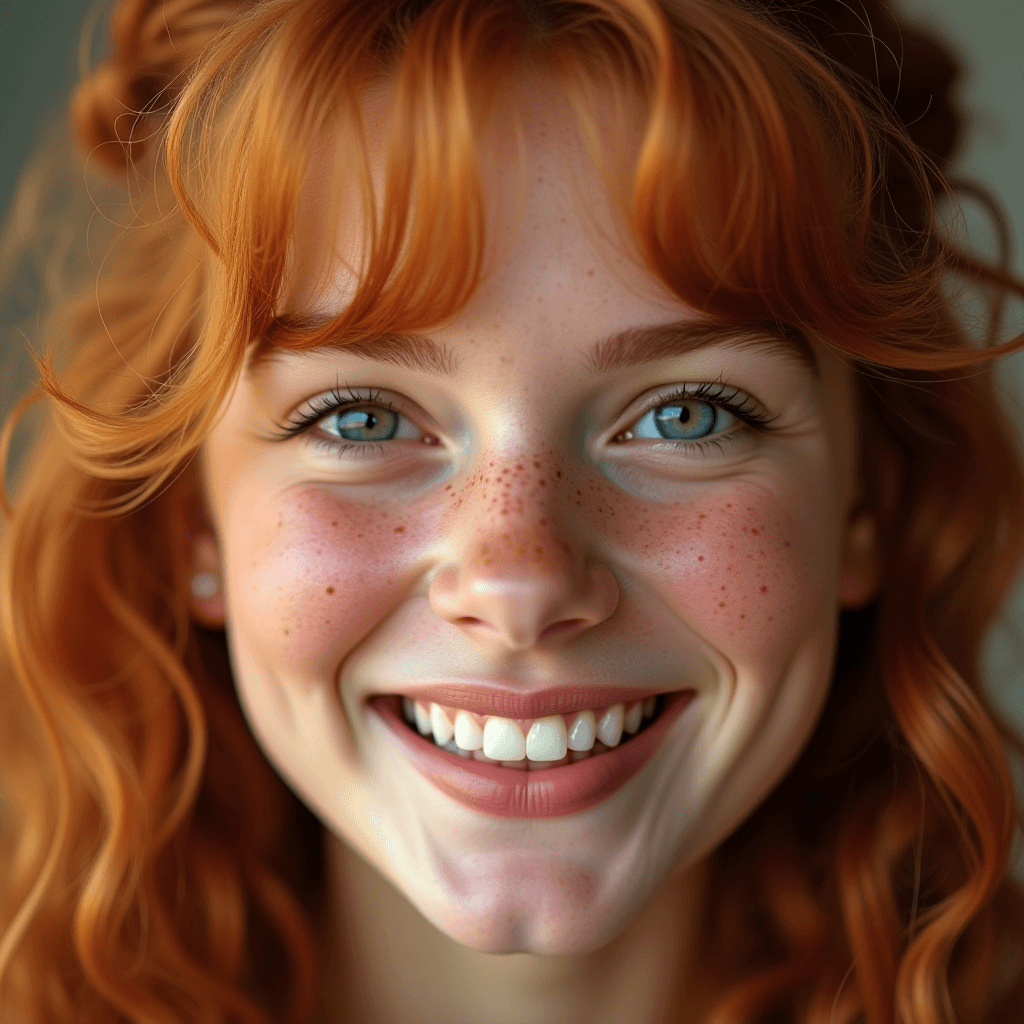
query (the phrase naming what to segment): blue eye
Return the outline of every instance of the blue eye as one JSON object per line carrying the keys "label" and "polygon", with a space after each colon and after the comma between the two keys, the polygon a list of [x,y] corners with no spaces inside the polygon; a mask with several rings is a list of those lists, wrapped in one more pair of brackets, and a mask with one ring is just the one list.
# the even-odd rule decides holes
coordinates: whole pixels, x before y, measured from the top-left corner
{"label": "blue eye", "polygon": [[350,441],[378,441],[391,439],[397,434],[400,417],[398,413],[391,409],[383,406],[368,406],[370,407],[351,408],[340,411],[333,416],[326,417],[323,423],[332,425],[338,432],[341,440]]}
{"label": "blue eye", "polygon": [[[762,413],[750,397],[721,383],[704,383],[696,386],[688,385],[662,398],[618,437],[623,440],[646,439],[673,441],[702,448],[705,442],[717,445],[720,439],[738,439],[748,432],[734,429],[739,423],[753,430],[769,430],[770,418]],[[336,453],[367,454],[373,450],[384,452],[383,442],[393,440],[418,440],[429,445],[438,445],[438,440],[422,430],[379,392],[360,395],[350,390],[345,394],[334,388],[330,393],[309,401],[307,410],[297,414],[291,421],[278,425],[281,431],[273,440],[285,440],[316,426],[331,439],[320,438],[319,445]]]}
{"label": "blue eye", "polygon": [[325,449],[335,452],[366,453],[385,448],[379,443],[394,440],[419,440],[427,444],[437,444],[436,439],[426,434],[394,405],[376,391],[360,395],[349,389],[346,394],[333,388],[328,394],[309,400],[307,409],[295,414],[289,422],[277,424],[280,430],[274,440],[286,440],[317,426],[323,434],[317,443]]}
{"label": "blue eye", "polygon": [[[617,438],[622,440],[649,439],[678,442],[704,448],[704,443],[718,445],[720,440],[741,439],[751,429],[757,431],[769,429],[770,418],[761,412],[749,396],[720,382],[686,385],[663,397]],[[735,430],[740,424],[745,429]]]}
{"label": "blue eye", "polygon": [[705,401],[688,400],[683,402],[675,401],[657,406],[644,415],[630,431],[634,437],[655,438],[670,440],[700,440],[731,427],[737,418],[725,410]]}

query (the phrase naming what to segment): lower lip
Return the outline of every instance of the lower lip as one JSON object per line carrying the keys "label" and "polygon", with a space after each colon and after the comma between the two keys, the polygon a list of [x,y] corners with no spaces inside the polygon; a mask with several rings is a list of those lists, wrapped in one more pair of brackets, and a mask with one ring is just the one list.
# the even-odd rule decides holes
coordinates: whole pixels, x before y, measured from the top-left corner
{"label": "lower lip", "polygon": [[614,749],[571,764],[534,771],[503,767],[460,757],[441,749],[406,725],[396,708],[399,700],[386,696],[375,697],[370,703],[409,755],[416,770],[448,796],[471,809],[502,818],[533,818],[556,817],[582,812],[612,796],[649,762],[667,731],[693,698],[693,690],[664,695],[665,706],[658,718],[643,731]]}

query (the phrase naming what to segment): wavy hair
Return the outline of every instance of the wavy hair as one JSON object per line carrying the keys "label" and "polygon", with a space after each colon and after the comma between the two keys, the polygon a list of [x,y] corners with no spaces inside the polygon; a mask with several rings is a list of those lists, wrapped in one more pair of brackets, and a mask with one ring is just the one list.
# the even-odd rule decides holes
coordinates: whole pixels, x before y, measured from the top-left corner
{"label": "wavy hair", "polygon": [[[876,514],[885,566],[880,596],[867,608],[842,613],[834,685],[813,739],[778,789],[713,855],[712,890],[701,955],[714,1024],[783,1019],[798,1024],[1005,1024],[1024,1020],[1024,894],[1008,868],[1021,823],[1008,757],[1024,747],[984,694],[979,650],[1023,566],[1024,467],[999,399],[992,360],[1024,346],[1024,337],[999,344],[1003,300],[1024,294],[1005,258],[990,265],[957,247],[940,228],[935,204],[950,192],[944,173],[960,132],[948,95],[957,67],[938,43],[897,23],[878,0],[861,7],[868,32],[842,3],[758,4],[721,0],[118,0],[111,18],[111,56],[77,88],[70,114],[81,152],[127,184],[125,221],[93,279],[51,319],[35,387],[9,418],[0,445],[6,459],[15,424],[33,401],[44,400],[47,419],[24,464],[0,542],[3,641],[0,647],[0,1021],[21,1024],[309,1022],[316,1004],[321,826],[275,775],[249,733],[233,693],[224,637],[188,620],[187,536],[196,501],[195,455],[254,343],[296,348],[434,326],[464,306],[484,274],[485,230],[478,146],[495,107],[524,74],[544,74],[561,84],[645,266],[677,296],[712,320],[801,331],[833,347],[856,367],[863,506]],[[328,131],[344,138],[369,240],[351,304],[326,326],[278,313],[300,191],[311,154]],[[361,106],[368,91],[387,84],[392,101],[382,132],[387,166],[375,186]],[[986,336],[972,336],[947,284],[959,278],[989,298]]]}

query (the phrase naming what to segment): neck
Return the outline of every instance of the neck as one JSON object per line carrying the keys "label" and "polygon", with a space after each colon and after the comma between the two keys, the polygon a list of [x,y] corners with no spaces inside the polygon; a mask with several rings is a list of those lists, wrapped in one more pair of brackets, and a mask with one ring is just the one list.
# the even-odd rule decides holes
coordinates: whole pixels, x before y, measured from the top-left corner
{"label": "neck", "polygon": [[661,1024],[699,1019],[692,973],[696,932],[701,920],[701,895],[706,885],[706,863],[670,879],[622,934],[602,948],[583,955],[487,954],[456,943],[431,925],[390,882],[328,831],[326,835],[328,879],[324,945],[324,1020],[330,1024],[344,1020],[353,1024],[407,1024],[409,1020],[471,1021],[475,1024],[539,1024],[556,1019],[564,1024],[590,1024],[595,1020],[628,1020],[634,1024]]}

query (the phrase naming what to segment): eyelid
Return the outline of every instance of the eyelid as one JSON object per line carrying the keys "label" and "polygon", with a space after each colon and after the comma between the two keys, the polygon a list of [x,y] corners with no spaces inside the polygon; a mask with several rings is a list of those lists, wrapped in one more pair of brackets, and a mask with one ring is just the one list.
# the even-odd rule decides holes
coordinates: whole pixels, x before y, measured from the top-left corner
{"label": "eyelid", "polygon": [[[642,406],[634,409],[627,420],[620,419],[611,437],[615,438],[629,430],[653,410],[676,401],[701,401],[734,415],[747,429],[762,432],[772,429],[771,424],[778,417],[768,414],[761,403],[746,391],[720,380],[670,385],[641,400]],[[280,432],[270,437],[271,441],[285,441],[309,431],[321,421],[346,409],[369,405],[386,408],[406,419],[423,433],[429,433],[406,408],[406,402],[397,396],[386,395],[378,388],[366,387],[366,394],[360,394],[349,385],[342,386],[339,382],[336,386],[305,401],[282,422],[275,423]],[[382,447],[379,442],[347,440],[328,436],[328,440],[321,437],[321,443],[352,448]],[[720,435],[710,435],[706,438],[669,442],[691,446],[718,439]]]}
{"label": "eyelid", "polygon": [[[284,421],[274,423],[280,432],[269,439],[276,441],[285,441],[310,430],[323,420],[347,409],[361,406],[374,405],[388,409],[416,424],[418,429],[425,432],[425,428],[417,423],[417,418],[407,411],[406,403],[396,396],[386,395],[380,389],[366,388],[367,394],[360,394],[350,386],[340,384],[301,403]],[[344,444],[369,445],[374,442],[348,442],[340,438],[334,438],[335,443]]]}
{"label": "eyelid", "polygon": [[747,392],[720,379],[716,381],[671,385],[642,400],[640,406],[624,414],[611,436],[615,437],[628,430],[651,411],[674,401],[701,401],[730,413],[751,429],[763,431],[771,429],[771,425],[777,417],[770,414],[759,401]]}

